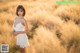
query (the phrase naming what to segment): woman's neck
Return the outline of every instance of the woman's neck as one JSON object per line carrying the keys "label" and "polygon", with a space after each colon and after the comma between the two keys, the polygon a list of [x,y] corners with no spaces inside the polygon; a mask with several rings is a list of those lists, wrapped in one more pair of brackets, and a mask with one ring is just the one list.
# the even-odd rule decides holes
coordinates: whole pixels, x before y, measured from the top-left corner
{"label": "woman's neck", "polygon": [[18,16],[19,18],[23,18],[23,16]]}

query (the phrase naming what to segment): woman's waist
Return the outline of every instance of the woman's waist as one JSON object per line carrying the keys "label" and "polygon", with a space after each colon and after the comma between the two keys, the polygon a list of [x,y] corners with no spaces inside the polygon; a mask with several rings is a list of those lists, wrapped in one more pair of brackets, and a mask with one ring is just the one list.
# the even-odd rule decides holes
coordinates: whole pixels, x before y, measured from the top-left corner
{"label": "woman's waist", "polygon": [[14,32],[19,32],[18,36],[19,35],[22,35],[27,33],[24,31],[16,31]]}
{"label": "woman's waist", "polygon": [[25,33],[21,33],[16,36],[27,36],[27,34]]}
{"label": "woman's waist", "polygon": [[15,29],[16,32],[22,31],[26,31],[25,30],[21,29]]}

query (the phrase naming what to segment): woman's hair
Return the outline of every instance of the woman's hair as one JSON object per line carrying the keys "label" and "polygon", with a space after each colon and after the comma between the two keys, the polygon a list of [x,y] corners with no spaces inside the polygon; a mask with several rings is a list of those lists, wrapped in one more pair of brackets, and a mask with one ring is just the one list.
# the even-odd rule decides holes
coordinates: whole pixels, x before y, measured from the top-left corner
{"label": "woman's hair", "polygon": [[16,12],[16,15],[19,16],[18,13],[19,10],[21,9],[23,12],[23,16],[25,16],[25,10],[23,6],[22,5],[18,5]]}

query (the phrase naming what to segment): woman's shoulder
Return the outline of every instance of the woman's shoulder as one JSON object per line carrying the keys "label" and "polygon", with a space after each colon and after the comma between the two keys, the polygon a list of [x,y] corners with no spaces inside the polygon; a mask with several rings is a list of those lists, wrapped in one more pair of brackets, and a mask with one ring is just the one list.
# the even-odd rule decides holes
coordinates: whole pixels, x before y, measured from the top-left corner
{"label": "woman's shoulder", "polygon": [[27,22],[27,19],[24,17],[22,20],[23,23]]}
{"label": "woman's shoulder", "polygon": [[19,16],[15,16],[15,20],[14,18],[15,21],[18,17]]}
{"label": "woman's shoulder", "polygon": [[25,18],[24,16],[24,20],[27,20],[26,16]]}
{"label": "woman's shoulder", "polygon": [[27,21],[27,18],[25,17],[21,20],[26,21]]}
{"label": "woman's shoulder", "polygon": [[15,24],[17,22],[21,22],[20,21],[17,16],[16,16],[14,20]]}

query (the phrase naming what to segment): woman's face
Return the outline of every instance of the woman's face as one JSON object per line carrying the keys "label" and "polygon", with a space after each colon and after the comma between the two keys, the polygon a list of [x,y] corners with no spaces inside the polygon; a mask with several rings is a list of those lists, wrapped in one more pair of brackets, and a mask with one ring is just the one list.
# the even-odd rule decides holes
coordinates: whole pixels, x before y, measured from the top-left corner
{"label": "woman's face", "polygon": [[21,16],[23,16],[23,10],[21,9],[18,10],[18,15]]}

